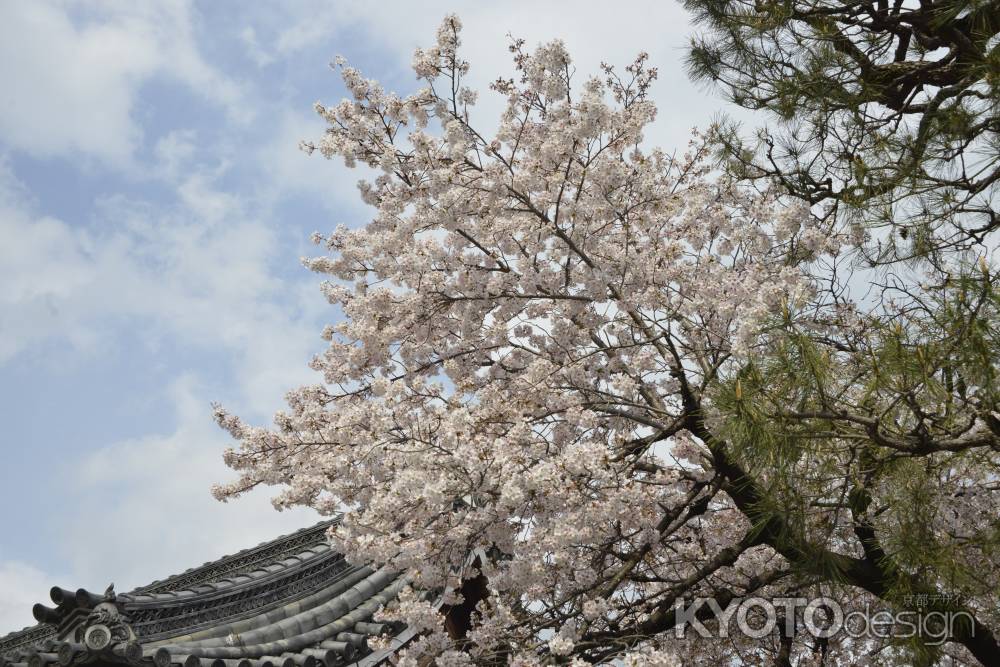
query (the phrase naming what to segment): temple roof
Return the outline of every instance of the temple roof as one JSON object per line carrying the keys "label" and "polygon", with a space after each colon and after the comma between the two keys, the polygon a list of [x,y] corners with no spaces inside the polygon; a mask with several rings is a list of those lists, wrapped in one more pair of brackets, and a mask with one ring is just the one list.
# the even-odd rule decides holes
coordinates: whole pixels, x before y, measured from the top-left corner
{"label": "temple roof", "polygon": [[[372,615],[381,607],[392,603],[407,578],[390,570],[351,565],[327,544],[326,531],[337,521],[332,519],[118,595],[111,586],[103,594],[53,587],[49,593],[54,606],[35,604],[32,611],[39,624],[0,638],[0,667],[66,667],[86,663],[121,663],[149,667],[334,667],[356,665],[367,667],[380,664],[415,634],[400,625],[372,622]],[[371,651],[367,640],[374,635],[389,636],[390,648]]]}

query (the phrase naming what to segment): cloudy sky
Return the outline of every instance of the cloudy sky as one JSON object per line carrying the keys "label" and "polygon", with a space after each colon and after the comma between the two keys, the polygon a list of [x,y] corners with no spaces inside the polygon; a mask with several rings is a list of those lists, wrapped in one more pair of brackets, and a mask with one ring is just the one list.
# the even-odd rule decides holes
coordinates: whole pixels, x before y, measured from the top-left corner
{"label": "cloudy sky", "polygon": [[335,316],[318,292],[319,279],[302,268],[298,258],[313,252],[307,236],[340,223],[363,226],[370,214],[356,198],[357,173],[297,150],[299,139],[317,138],[323,129],[311,104],[337,102],[345,92],[328,65],[338,53],[388,87],[407,94],[417,86],[409,65],[414,47],[431,44],[436,26],[448,11],[461,15],[472,81],[484,90],[477,119],[488,126],[500,105],[484,84],[510,72],[507,34],[522,37],[531,45],[561,37],[574,55],[580,78],[595,71],[600,60],[625,65],[642,49],[661,73],[653,94],[661,111],[650,140],[666,148],[684,148],[691,126],[703,127],[726,106],[718,95],[688,83],[680,61],[691,27],[680,4],[643,2],[505,3],[418,2],[340,3],[325,1],[274,2],[0,1],[0,397],[2,465],[0,476],[0,634],[33,623],[29,610],[54,585],[102,590],[112,580],[121,592],[319,520],[310,511],[275,513],[266,492],[224,505],[211,500],[209,485],[230,477],[219,456],[228,439],[212,422],[210,403],[216,401],[253,422],[267,422],[289,388],[316,379],[305,363],[323,347],[318,332]]}

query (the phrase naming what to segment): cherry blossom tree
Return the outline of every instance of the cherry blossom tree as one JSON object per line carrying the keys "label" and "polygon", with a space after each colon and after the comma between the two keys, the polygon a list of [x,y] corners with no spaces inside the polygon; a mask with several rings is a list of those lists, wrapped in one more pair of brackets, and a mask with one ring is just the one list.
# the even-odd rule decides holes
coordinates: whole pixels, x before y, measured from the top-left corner
{"label": "cherry blossom tree", "polygon": [[[294,390],[271,428],[251,426],[219,407],[216,419],[239,443],[224,456],[239,478],[214,490],[224,500],[262,484],[283,486],[275,506],[305,505],[344,517],[330,537],[353,561],[383,564],[409,573],[413,585],[385,615],[424,632],[403,653],[404,664],[585,664],[620,660],[629,665],[985,663],[996,664],[1000,567],[1000,423],[996,414],[998,301],[988,261],[956,255],[946,276],[940,268],[887,274],[867,293],[850,281],[851,249],[864,241],[811,215],[807,204],[712,173],[707,142],[696,132],[682,155],[646,146],[642,134],[658,112],[650,97],[656,75],[643,54],[622,71],[604,65],[599,75],[577,83],[567,49],[557,40],[531,51],[513,41],[514,78],[497,78],[491,89],[507,101],[497,128],[487,132],[469,123],[478,94],[463,83],[470,66],[459,56],[460,21],[452,15],[441,24],[434,47],[416,51],[413,67],[423,87],[408,97],[388,92],[343,61],[337,63],[353,99],[315,109],[329,124],[324,136],[305,150],[372,168],[378,175],[359,184],[361,197],[378,211],[367,225],[314,236],[327,252],[304,263],[326,277],[322,290],[341,315],[323,334],[330,346],[311,363],[324,382]],[[794,612],[763,637],[729,632],[711,611],[743,597],[821,596],[853,609],[954,613],[959,619],[943,638],[819,637]],[[693,615],[714,637],[675,633],[695,597],[712,600]]]}

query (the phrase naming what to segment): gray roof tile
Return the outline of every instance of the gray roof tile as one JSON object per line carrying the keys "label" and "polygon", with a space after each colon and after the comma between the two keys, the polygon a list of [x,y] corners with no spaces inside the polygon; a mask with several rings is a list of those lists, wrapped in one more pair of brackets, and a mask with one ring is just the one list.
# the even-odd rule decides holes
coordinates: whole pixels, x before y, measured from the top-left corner
{"label": "gray roof tile", "polygon": [[[84,589],[72,590],[55,587],[49,592],[55,607],[37,604],[34,613],[43,623],[0,638],[0,667],[71,667],[93,661],[162,667],[342,667],[357,661],[373,666],[366,637],[376,634],[396,634],[402,628],[370,621],[377,609],[395,598],[407,579],[391,571],[350,565],[327,544],[325,533],[333,522],[327,521],[119,595],[98,595]],[[91,632],[97,624],[105,627],[101,632]]]}

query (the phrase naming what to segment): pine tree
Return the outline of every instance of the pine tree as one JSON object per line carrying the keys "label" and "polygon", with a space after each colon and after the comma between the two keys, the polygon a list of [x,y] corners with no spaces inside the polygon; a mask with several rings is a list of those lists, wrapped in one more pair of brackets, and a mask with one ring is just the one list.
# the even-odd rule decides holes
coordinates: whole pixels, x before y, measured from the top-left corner
{"label": "pine tree", "polygon": [[978,244],[1000,226],[998,211],[1000,188],[1000,6],[996,0],[861,1],[684,0],[703,32],[693,39],[688,57],[689,70],[696,80],[716,83],[733,103],[749,109],[764,109],[779,120],[778,128],[761,130],[754,141],[745,140],[734,123],[722,122],[717,137],[732,169],[754,179],[777,179],[785,189],[812,204],[822,204],[823,213],[872,231],[869,259],[880,262],[912,257],[939,259],[942,252]]}

